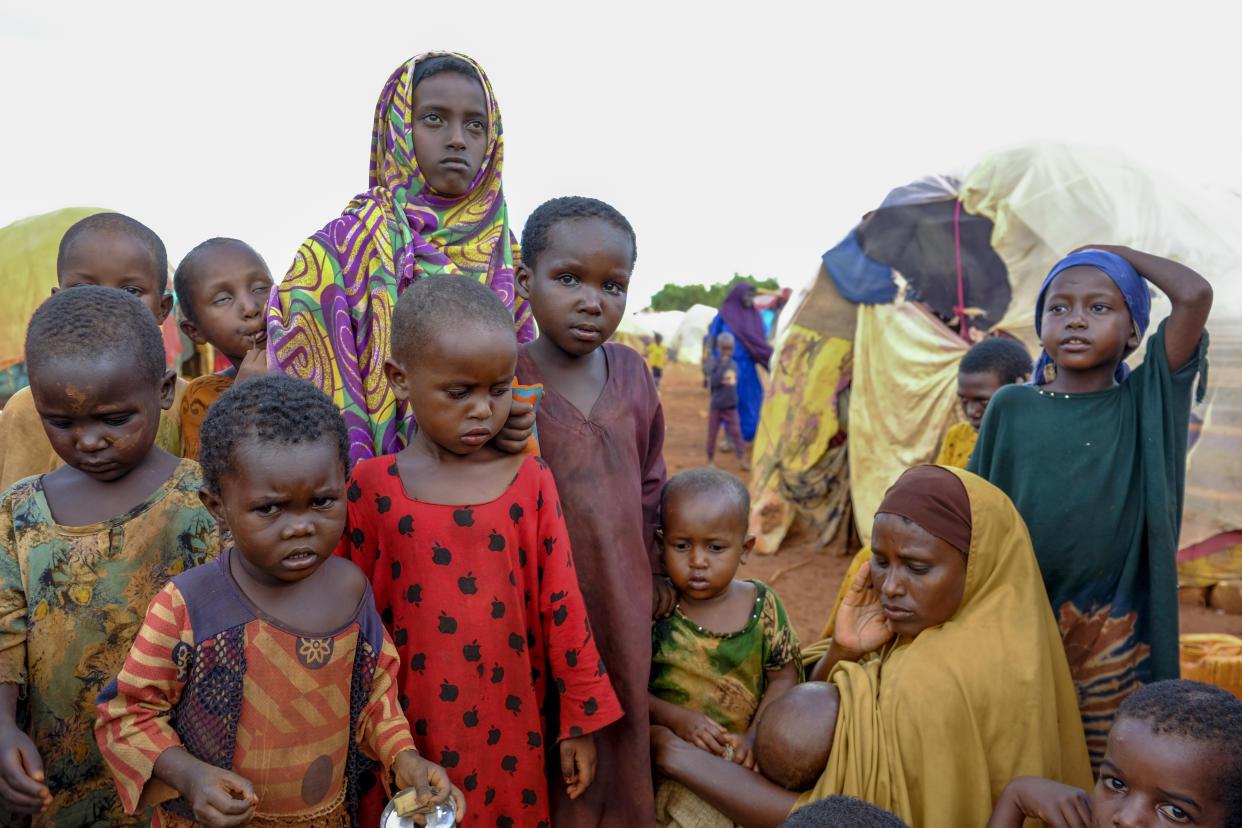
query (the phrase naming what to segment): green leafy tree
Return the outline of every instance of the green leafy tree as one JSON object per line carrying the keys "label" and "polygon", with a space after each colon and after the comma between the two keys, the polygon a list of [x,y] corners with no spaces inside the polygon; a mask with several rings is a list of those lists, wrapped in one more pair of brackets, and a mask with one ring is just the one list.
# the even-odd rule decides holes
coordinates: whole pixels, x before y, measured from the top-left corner
{"label": "green leafy tree", "polygon": [[727,282],[714,284],[710,286],[666,284],[653,296],[650,307],[653,311],[687,310],[695,304],[703,304],[712,307],[719,308],[731,290],[740,282],[749,282],[760,288],[778,289],[779,285],[776,279],[757,279],[750,275],[744,276],[735,272],[732,278]]}

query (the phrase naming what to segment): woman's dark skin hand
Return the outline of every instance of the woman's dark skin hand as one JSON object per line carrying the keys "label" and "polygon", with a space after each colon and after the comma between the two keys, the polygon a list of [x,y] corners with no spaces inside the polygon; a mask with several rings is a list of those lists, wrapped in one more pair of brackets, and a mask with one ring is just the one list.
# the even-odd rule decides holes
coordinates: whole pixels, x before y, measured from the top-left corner
{"label": "woman's dark skin hand", "polygon": [[730,819],[746,828],[778,828],[797,802],[798,795],[774,784],[761,775],[734,762],[713,755],[681,739],[665,726],[653,725],[650,729],[653,763],[662,774],[679,782]]}
{"label": "woman's dark skin hand", "polygon": [[894,634],[883,612],[878,593],[871,579],[871,562],[867,561],[861,566],[842,601],[837,613],[832,642],[828,651],[812,670],[807,680],[826,681],[833,666],[839,661],[856,661],[862,656],[879,648],[892,639]]}

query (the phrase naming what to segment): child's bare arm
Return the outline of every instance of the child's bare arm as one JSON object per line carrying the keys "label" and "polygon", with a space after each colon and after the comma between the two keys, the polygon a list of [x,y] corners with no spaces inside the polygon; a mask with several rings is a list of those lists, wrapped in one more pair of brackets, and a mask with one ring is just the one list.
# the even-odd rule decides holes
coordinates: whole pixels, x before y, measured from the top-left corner
{"label": "child's bare arm", "polygon": [[718,756],[725,754],[725,746],[728,741],[728,730],[706,715],[663,700],[649,693],[649,706],[651,723],[669,728],[679,737],[703,750]]}
{"label": "child's bare arm", "polygon": [[595,777],[597,762],[597,754],[592,733],[564,739],[559,743],[559,750],[563,780],[567,788],[567,793],[571,801],[579,797],[592,783]]}
{"label": "child's bare arm", "polygon": [[0,797],[14,813],[30,814],[44,812],[53,800],[45,782],[41,758],[35,744],[17,725],[15,716],[19,687],[16,683],[0,683]]}
{"label": "child's bare arm", "polygon": [[231,828],[248,824],[253,816],[258,799],[250,782],[237,774],[208,764],[192,756],[181,746],[166,749],[155,762],[153,775],[178,791],[192,806],[196,821],[209,828]]}
{"label": "child's bare arm", "polygon": [[1213,291],[1208,281],[1189,267],[1165,258],[1122,246],[1102,245],[1087,246],[1113,253],[1125,259],[1145,278],[1167,295],[1173,305],[1165,330],[1166,357],[1171,371],[1176,371],[1183,367],[1194,354],[1204,329],[1213,302]]}
{"label": "child's bare arm", "polygon": [[1039,819],[1053,828],[1090,828],[1094,825],[1091,798],[1084,790],[1043,778],[1026,776],[1013,779],[1002,793],[986,828],[1022,828],[1026,817]]}
{"label": "child's bare arm", "polygon": [[798,683],[799,675],[797,662],[789,662],[778,670],[766,671],[766,689],[754,714],[747,732],[733,739],[735,747],[734,761],[749,768],[755,768],[755,758],[753,749],[757,724],[762,713],[767,706]]}

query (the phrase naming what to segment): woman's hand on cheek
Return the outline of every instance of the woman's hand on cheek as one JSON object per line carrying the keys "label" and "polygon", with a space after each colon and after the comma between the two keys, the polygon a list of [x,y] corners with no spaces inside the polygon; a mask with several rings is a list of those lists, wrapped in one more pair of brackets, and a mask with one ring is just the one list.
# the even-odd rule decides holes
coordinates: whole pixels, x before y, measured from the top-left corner
{"label": "woman's hand on cheek", "polygon": [[532,404],[513,399],[508,419],[500,431],[493,439],[493,444],[501,450],[511,454],[518,454],[525,450],[528,442],[534,431],[535,423],[535,410]]}
{"label": "woman's hand on cheek", "polygon": [[871,560],[861,566],[839,608],[835,625],[834,642],[838,648],[857,657],[875,650],[893,638],[893,632],[880,604],[879,594],[871,579]]}

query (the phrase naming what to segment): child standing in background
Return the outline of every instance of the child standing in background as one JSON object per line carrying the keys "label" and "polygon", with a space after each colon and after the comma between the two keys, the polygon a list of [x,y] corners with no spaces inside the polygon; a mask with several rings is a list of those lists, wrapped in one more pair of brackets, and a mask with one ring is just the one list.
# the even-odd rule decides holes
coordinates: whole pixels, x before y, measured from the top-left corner
{"label": "child standing in background", "polygon": [[[151,813],[126,817],[92,736],[96,695],[120,669],[150,600],[172,576],[216,556],[219,542],[215,521],[199,500],[202,477],[197,462],[175,458],[155,445],[161,412],[173,403],[174,375],[165,369],[163,340],[147,306],[119,289],[84,286],[56,293],[34,313],[27,331],[26,350],[33,400],[53,447],[67,465],[11,486],[0,502],[0,811],[32,814],[35,826],[148,825]],[[19,706],[28,724],[19,729]]]}
{"label": "child standing in background", "polygon": [[[156,234],[140,222],[122,214],[105,212],[87,216],[70,227],[61,238],[56,263],[58,286],[53,292],[83,285],[93,285],[119,289],[139,299],[150,312],[157,327],[163,324],[173,305],[173,297],[167,292],[168,268],[165,246]],[[6,405],[0,421],[0,492],[24,477],[50,472],[65,462],[51,446],[34,405],[30,390],[22,389],[15,393]],[[175,456],[182,456],[182,450],[178,411],[187,382],[178,377],[175,381],[173,406],[161,412],[155,445]]]}
{"label": "child standing in background", "polygon": [[[689,743],[753,769],[756,725],[764,709],[801,680],[800,645],[778,596],[762,582],[735,580],[738,568],[753,547],[755,537],[747,533],[750,505],[747,489],[735,476],[715,469],[693,469],[671,477],[663,492],[660,537],[666,567],[680,598],[672,615],[654,621],[652,628],[653,654],[650,683],[650,722],[667,727]],[[672,818],[676,800],[689,794],[678,783],[663,783],[657,799],[660,824],[679,824]]]}
{"label": "child standing in background", "polygon": [[733,359],[734,337],[728,333],[721,333],[716,339],[716,346],[719,356],[709,358],[707,373],[711,396],[710,401],[707,442],[707,457],[709,466],[715,466],[714,457],[720,428],[723,423],[731,447],[736,451],[742,469],[747,470],[750,466],[745,454],[745,445],[741,434],[738,410],[737,373]]}
{"label": "child standing in background", "polygon": [[667,347],[663,345],[662,335],[657,332],[653,334],[653,341],[645,347],[644,352],[647,363],[651,371],[656,386],[658,390],[667,355]]}
{"label": "child standing in background", "polygon": [[[1110,725],[1123,698],[1145,683],[1180,676],[1176,555],[1182,512],[1190,408],[1196,373],[1205,368],[1207,336],[1203,329],[1213,301],[1209,282],[1182,264],[1124,247],[1098,246],[1074,251],[1053,268],[1038,294],[1034,320],[1044,349],[1034,369],[1034,385],[1010,385],[999,390],[990,402],[968,467],[1008,493],[1026,523],[1068,657],[1093,766],[1102,759]],[[1149,340],[1144,362],[1131,373],[1122,360],[1140,345],[1151,313],[1148,280],[1170,297],[1173,311]]]}
{"label": "child standing in background", "polygon": [[249,245],[237,239],[213,238],[198,245],[183,258],[174,275],[174,286],[183,318],[180,324],[181,331],[197,345],[210,344],[229,359],[232,366],[219,373],[200,376],[189,382],[179,410],[184,456],[197,459],[199,455],[199,432],[208,408],[227,388],[249,376],[266,373],[266,330],[264,312],[274,282],[263,259]]}
{"label": "child standing in background", "polygon": [[1028,381],[1032,368],[1031,358],[1025,348],[1018,340],[1002,336],[992,336],[972,346],[963,357],[959,365],[957,394],[962,411],[968,422],[955,424],[947,432],[935,464],[965,468],[976,441],[979,429],[988,404],[995,392],[1005,385]]}
{"label": "child standing in background", "polygon": [[559,794],[553,798],[553,826],[654,826],[654,800],[651,781],[647,684],[651,655],[650,617],[668,615],[676,596],[662,569],[654,539],[660,494],[666,476],[663,458],[664,420],[657,390],[640,356],[630,348],[607,342],[622,318],[636,253],[635,235],[627,219],[611,206],[591,198],[565,197],[545,202],[527,219],[522,236],[522,261],[516,270],[518,292],[530,302],[541,336],[520,351],[517,373],[522,384],[543,383],[545,393],[536,413],[540,449],[555,475],[588,615],[626,717],[597,735],[599,777],[608,783],[595,785],[575,802]]}
{"label": "child standing in background", "polygon": [[[622,715],[595,643],[613,636],[605,627],[596,640],[583,603],[556,485],[545,463],[537,455],[506,454],[490,442],[508,418],[518,347],[509,310],[488,287],[453,274],[421,278],[403,293],[393,312],[392,353],[387,364],[388,382],[413,413],[419,429],[401,452],[357,463],[348,492],[349,528],[342,549],[371,579],[377,605],[401,656],[400,698],[420,748],[460,779],[478,826],[547,826],[550,791],[572,799],[615,784],[609,777],[598,783],[594,734]],[[559,727],[549,732],[540,713],[549,699],[559,705]],[[378,823],[378,809],[363,815],[362,825]]]}
{"label": "child standing in background", "polygon": [[211,562],[176,576],[154,599],[122,671],[99,696],[96,735],[128,813],[158,802],[153,826],[304,825],[357,825],[358,774],[366,756],[381,763],[399,787],[436,788],[422,797],[424,805],[456,797],[459,817],[464,803],[443,769],[419,756],[397,698],[398,655],[376,611],[369,585],[357,566],[332,555],[345,529],[348,440],[342,417],[330,399],[304,381],[271,374],[244,383],[223,395],[203,422],[203,500],[235,544]]}

